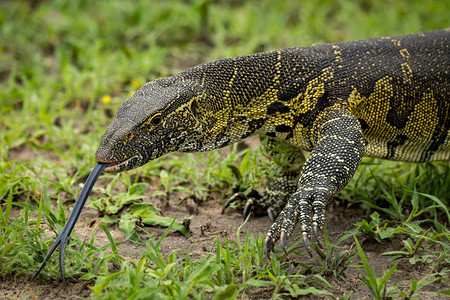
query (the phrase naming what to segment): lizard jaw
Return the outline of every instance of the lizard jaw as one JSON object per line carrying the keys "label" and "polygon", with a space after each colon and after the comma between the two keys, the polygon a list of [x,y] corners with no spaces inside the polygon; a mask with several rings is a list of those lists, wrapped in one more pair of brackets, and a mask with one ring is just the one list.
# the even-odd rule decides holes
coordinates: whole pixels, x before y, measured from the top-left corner
{"label": "lizard jaw", "polygon": [[116,162],[112,163],[108,163],[105,168],[104,171],[105,172],[111,173],[115,173],[119,172],[120,166],[123,162]]}
{"label": "lizard jaw", "polygon": [[143,164],[141,163],[143,159],[143,158],[141,154],[139,154],[132,157],[122,161],[114,162],[106,162],[107,164],[104,170],[104,172],[111,173],[118,173],[123,171],[130,170],[134,168],[138,167]]}

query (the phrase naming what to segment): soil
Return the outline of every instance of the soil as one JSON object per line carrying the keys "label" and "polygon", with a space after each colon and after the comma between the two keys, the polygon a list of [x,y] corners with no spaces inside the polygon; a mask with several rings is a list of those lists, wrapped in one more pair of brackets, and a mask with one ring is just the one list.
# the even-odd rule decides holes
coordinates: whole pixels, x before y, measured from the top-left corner
{"label": "soil", "polygon": [[[185,249],[189,247],[191,252],[196,255],[202,251],[212,250],[216,236],[226,237],[229,241],[235,239],[237,230],[243,221],[241,212],[233,209],[227,209],[222,215],[223,199],[218,194],[207,201],[195,201],[191,199],[179,202],[185,196],[178,194],[171,194],[169,200],[168,205],[156,198],[150,196],[146,200],[161,208],[165,216],[176,217],[180,222],[186,217],[193,216],[190,226],[190,236],[186,237],[177,232],[173,231],[166,237],[161,246],[162,253],[167,254],[174,249]],[[0,299],[47,299],[88,298],[91,292],[89,286],[93,285],[93,281],[83,281],[71,278],[66,278],[69,289],[65,290],[61,281],[50,279],[48,283],[36,281],[29,285],[30,277],[17,276],[6,278],[0,278]],[[364,218],[369,219],[370,212],[365,211],[357,205],[346,207],[338,201],[334,201],[327,209],[327,225],[329,238],[332,243],[341,237],[346,231],[354,228],[354,224]],[[351,299],[372,299],[360,273],[357,267],[349,267],[344,274],[345,278],[339,278],[331,276],[324,276],[334,287],[330,290],[336,297],[353,292]],[[378,278],[386,270],[394,264],[389,258],[380,254],[387,251],[400,250],[402,246],[400,239],[383,244],[361,237],[360,241],[372,267],[377,271]],[[398,262],[397,271],[389,280],[388,285],[396,285],[404,291],[409,291],[411,279],[420,280],[429,273],[429,268],[420,266],[412,265],[405,259]],[[90,237],[95,226],[99,219],[98,212],[93,209],[85,207],[81,216],[74,229],[81,239]],[[126,241],[125,236],[119,229],[116,224],[108,228],[116,242],[125,241],[118,248],[120,255],[125,258],[135,258],[139,256],[137,251],[142,250],[142,246]],[[247,232],[256,235],[267,233],[272,221],[267,217],[252,217],[241,229],[240,234],[243,241]],[[436,281],[420,290],[416,295],[424,299],[431,299],[437,290],[450,289],[450,281]],[[24,160],[37,154],[35,150],[31,150],[26,147],[20,147],[11,152],[11,158]],[[247,292],[244,299],[250,299],[271,298],[271,291],[265,289]],[[102,230],[98,230],[95,240],[95,246],[108,245],[108,239]],[[146,230],[154,234],[157,239],[165,232],[166,228],[152,227],[147,227]],[[298,251],[304,255],[297,258],[293,253],[286,259],[294,261],[310,258],[303,248]],[[291,244],[300,238],[299,225],[289,241]],[[353,240],[349,239],[342,244],[348,248],[352,247]],[[360,263],[359,257],[352,261],[353,266]],[[40,153],[52,160],[58,160],[53,156]],[[328,297],[313,297],[317,299],[328,299]],[[96,185],[107,184],[101,180]],[[292,273],[297,272],[296,268],[292,266]],[[305,295],[305,299],[313,298]],[[142,233],[143,238],[147,235]]]}

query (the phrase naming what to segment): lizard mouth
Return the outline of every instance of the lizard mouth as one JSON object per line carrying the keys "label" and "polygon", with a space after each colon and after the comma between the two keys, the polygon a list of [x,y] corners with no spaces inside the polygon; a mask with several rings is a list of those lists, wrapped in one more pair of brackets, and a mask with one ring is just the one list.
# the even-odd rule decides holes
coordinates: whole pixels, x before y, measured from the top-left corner
{"label": "lizard mouth", "polygon": [[105,166],[104,172],[111,173],[116,173],[132,169],[139,166],[139,162],[142,160],[142,156],[138,154],[138,155],[132,157],[122,161],[114,162],[107,163],[106,168]]}
{"label": "lizard mouth", "polygon": [[128,155],[135,155],[131,156],[123,155],[126,157],[120,157],[121,161],[114,158],[120,155],[115,155],[111,150],[105,149],[101,147],[97,150],[95,158],[98,162],[106,164],[104,172],[111,173],[117,173],[133,169],[144,165],[153,159],[161,156],[160,149],[152,145],[146,147],[142,147],[141,151],[137,151]]}
{"label": "lizard mouth", "polygon": [[120,162],[118,162],[108,163],[105,168],[104,171],[104,172],[113,173],[119,172],[120,166],[124,161]]}

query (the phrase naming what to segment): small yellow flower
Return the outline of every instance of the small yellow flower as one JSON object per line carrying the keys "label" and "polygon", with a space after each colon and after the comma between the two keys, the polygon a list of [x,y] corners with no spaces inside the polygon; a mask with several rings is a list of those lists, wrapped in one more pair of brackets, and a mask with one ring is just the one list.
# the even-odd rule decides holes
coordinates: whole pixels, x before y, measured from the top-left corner
{"label": "small yellow flower", "polygon": [[109,95],[104,95],[102,98],[103,103],[105,104],[109,104],[111,101],[111,96]]}

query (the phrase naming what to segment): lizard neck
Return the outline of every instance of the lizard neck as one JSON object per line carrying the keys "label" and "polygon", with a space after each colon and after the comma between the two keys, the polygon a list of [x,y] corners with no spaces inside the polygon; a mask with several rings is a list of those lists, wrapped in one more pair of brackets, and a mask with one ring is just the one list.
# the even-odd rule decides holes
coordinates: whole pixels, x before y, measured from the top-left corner
{"label": "lizard neck", "polygon": [[[308,77],[301,74],[305,73],[315,77],[312,71],[318,66],[302,66],[302,58],[306,52],[297,48],[292,48],[263,53],[220,60],[206,64],[199,65],[180,74],[196,81],[200,87],[199,97],[193,101],[193,110],[199,121],[202,132],[202,141],[197,150],[209,150],[222,147],[256,134],[269,136],[287,141],[303,149],[311,148],[311,144],[308,129],[313,120],[308,120],[302,113],[302,106],[306,106],[303,111],[308,110],[310,106],[305,103],[305,97],[308,86]],[[316,93],[306,101],[316,101],[323,95],[323,91],[316,89]]]}

